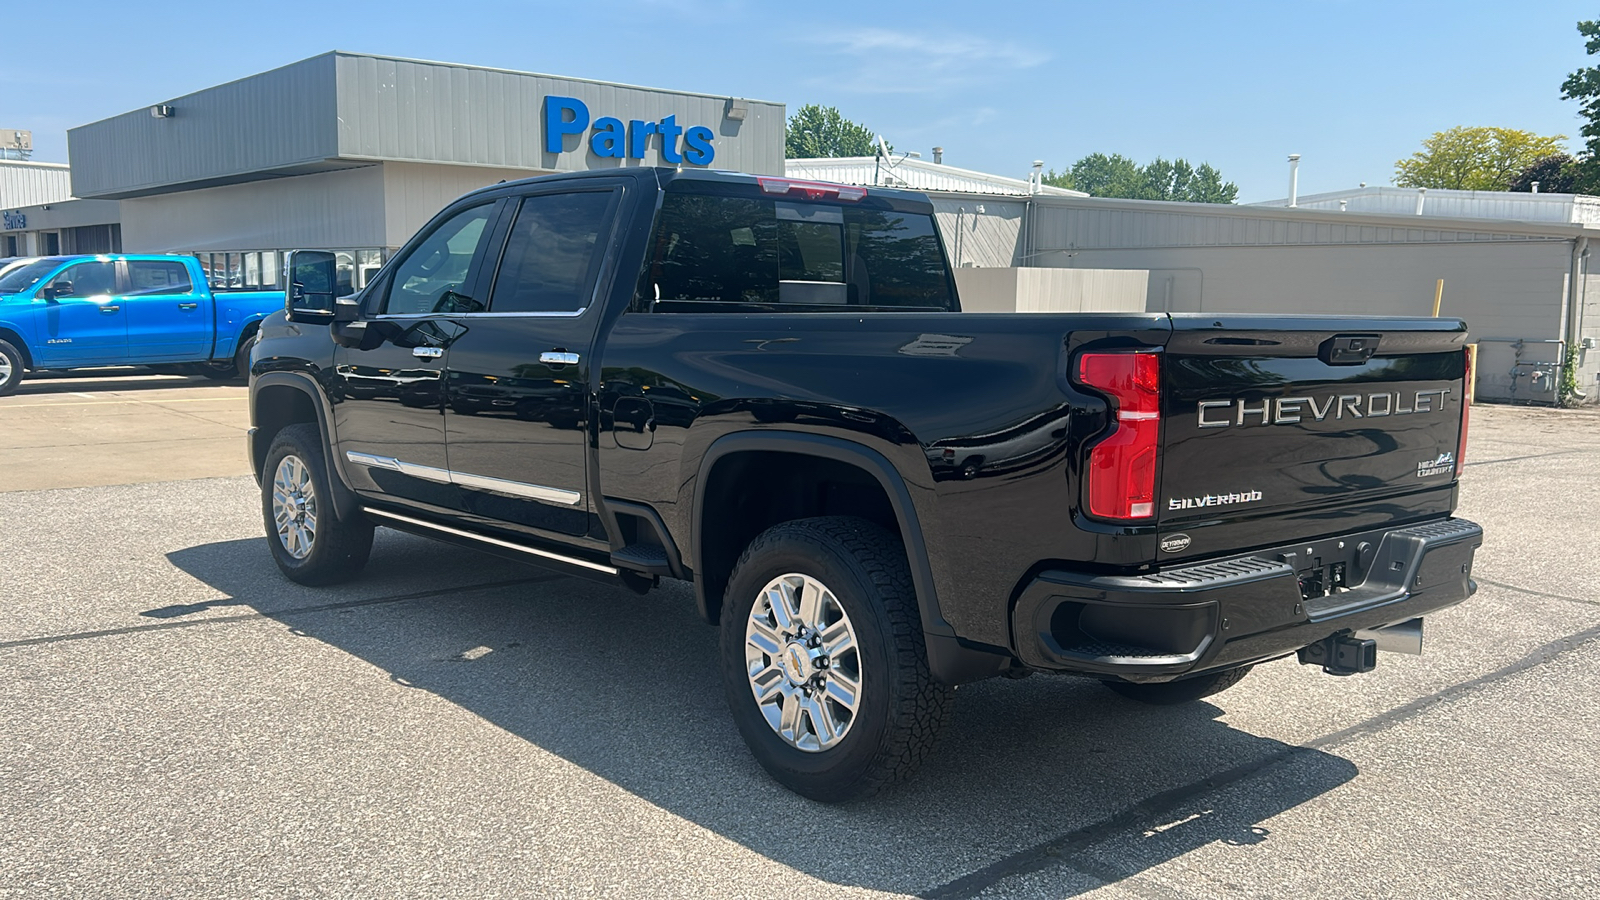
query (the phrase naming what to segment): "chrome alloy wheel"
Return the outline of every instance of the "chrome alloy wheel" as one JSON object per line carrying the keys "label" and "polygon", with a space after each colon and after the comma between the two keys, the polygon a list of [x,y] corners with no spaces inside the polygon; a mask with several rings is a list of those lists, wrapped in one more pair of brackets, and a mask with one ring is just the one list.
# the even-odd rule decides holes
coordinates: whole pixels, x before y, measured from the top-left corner
{"label": "chrome alloy wheel", "polygon": [[856,637],[848,616],[830,590],[814,578],[801,574],[784,574],[770,581],[759,593],[745,628],[746,669],[756,702],[767,722],[784,741],[802,751],[819,752],[833,747],[848,733],[857,715],[860,698],[862,668]]}
{"label": "chrome alloy wheel", "polygon": [[0,385],[9,380],[13,372],[13,367],[9,358],[3,354],[0,354]]}
{"label": "chrome alloy wheel", "polygon": [[304,559],[310,554],[316,535],[318,510],[309,468],[299,457],[291,454],[281,460],[274,475],[272,497],[272,511],[278,537],[284,548],[294,559]]}

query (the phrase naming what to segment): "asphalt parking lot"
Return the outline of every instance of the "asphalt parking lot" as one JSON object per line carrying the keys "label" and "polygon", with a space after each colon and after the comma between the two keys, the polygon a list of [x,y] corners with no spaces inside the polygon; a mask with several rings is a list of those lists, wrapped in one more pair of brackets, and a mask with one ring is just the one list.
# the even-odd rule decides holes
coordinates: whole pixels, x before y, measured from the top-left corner
{"label": "asphalt parking lot", "polygon": [[803,801],[764,778],[726,715],[715,668],[716,633],[698,622],[685,587],[638,596],[382,530],[365,578],[337,589],[308,590],[281,579],[269,558],[243,452],[243,387],[130,376],[32,381],[0,403],[0,598],[0,896],[947,897],[1600,897],[1600,607],[1595,498],[1600,496],[1600,414],[1486,406],[1475,409],[1461,514],[1484,524],[1477,597],[1428,621],[1425,656],[1383,655],[1376,673],[1340,680],[1285,660],[1259,668],[1230,692],[1181,708],[1140,707],[1086,681],[1040,677],[962,687],[951,727],[917,781],[864,803],[834,808]]}

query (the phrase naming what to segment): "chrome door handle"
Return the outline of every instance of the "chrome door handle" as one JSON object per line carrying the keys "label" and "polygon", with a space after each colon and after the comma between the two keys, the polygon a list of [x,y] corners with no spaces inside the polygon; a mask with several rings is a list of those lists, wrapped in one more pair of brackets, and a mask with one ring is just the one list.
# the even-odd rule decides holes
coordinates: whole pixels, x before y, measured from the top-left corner
{"label": "chrome door handle", "polygon": [[576,365],[580,359],[580,354],[557,350],[558,351],[546,351],[540,354],[539,362],[550,365]]}
{"label": "chrome door handle", "polygon": [[185,311],[197,309],[198,307],[198,302],[178,302],[178,308]]}
{"label": "chrome door handle", "polygon": [[101,314],[113,314],[120,311],[120,305],[102,305],[100,309]]}
{"label": "chrome door handle", "polygon": [[437,359],[442,357],[445,353],[444,348],[424,346],[413,347],[412,353],[414,357],[426,359]]}

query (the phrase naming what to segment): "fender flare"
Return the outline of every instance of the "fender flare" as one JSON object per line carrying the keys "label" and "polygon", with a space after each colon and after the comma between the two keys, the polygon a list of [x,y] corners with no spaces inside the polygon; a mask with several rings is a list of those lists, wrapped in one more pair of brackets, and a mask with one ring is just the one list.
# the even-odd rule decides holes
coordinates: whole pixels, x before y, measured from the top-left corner
{"label": "fender flare", "polygon": [[808,433],[779,430],[731,433],[715,440],[702,457],[696,477],[691,529],[691,554],[697,607],[703,619],[711,621],[705,579],[698,574],[705,571],[702,555],[705,512],[702,489],[720,459],[741,452],[785,452],[826,458],[854,466],[874,476],[887,495],[895,514],[907,553],[924,633],[954,638],[955,632],[942,615],[921,525],[909,492],[900,473],[886,457],[865,445],[838,438]]}
{"label": "fender flare", "polygon": [[[349,484],[334,454],[333,428],[330,404],[319,384],[306,372],[267,372],[254,378],[250,387],[251,421],[257,422],[256,407],[259,390],[269,387],[287,387],[298,391],[308,397],[318,417],[318,426],[323,439],[324,457],[327,469],[326,480],[333,495],[333,507],[336,516],[341,522],[360,515],[360,500]],[[269,436],[261,434],[255,426],[248,433],[252,469],[257,471],[258,483],[263,475],[259,470],[259,461],[263,459],[270,445]]]}
{"label": "fender flare", "polygon": [[23,355],[25,366],[30,370],[37,369],[37,361],[30,346],[24,336],[25,332],[17,323],[6,320],[0,320],[0,339],[7,339],[7,343],[12,343]]}

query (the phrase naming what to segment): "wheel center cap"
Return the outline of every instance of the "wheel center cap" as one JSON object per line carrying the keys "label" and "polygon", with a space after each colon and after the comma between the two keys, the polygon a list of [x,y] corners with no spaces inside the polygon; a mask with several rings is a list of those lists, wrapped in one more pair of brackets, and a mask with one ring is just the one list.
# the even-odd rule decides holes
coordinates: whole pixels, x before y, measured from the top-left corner
{"label": "wheel center cap", "polygon": [[787,646],[782,656],[783,668],[786,676],[793,684],[801,684],[812,676],[812,662],[807,649],[797,642],[791,642]]}

